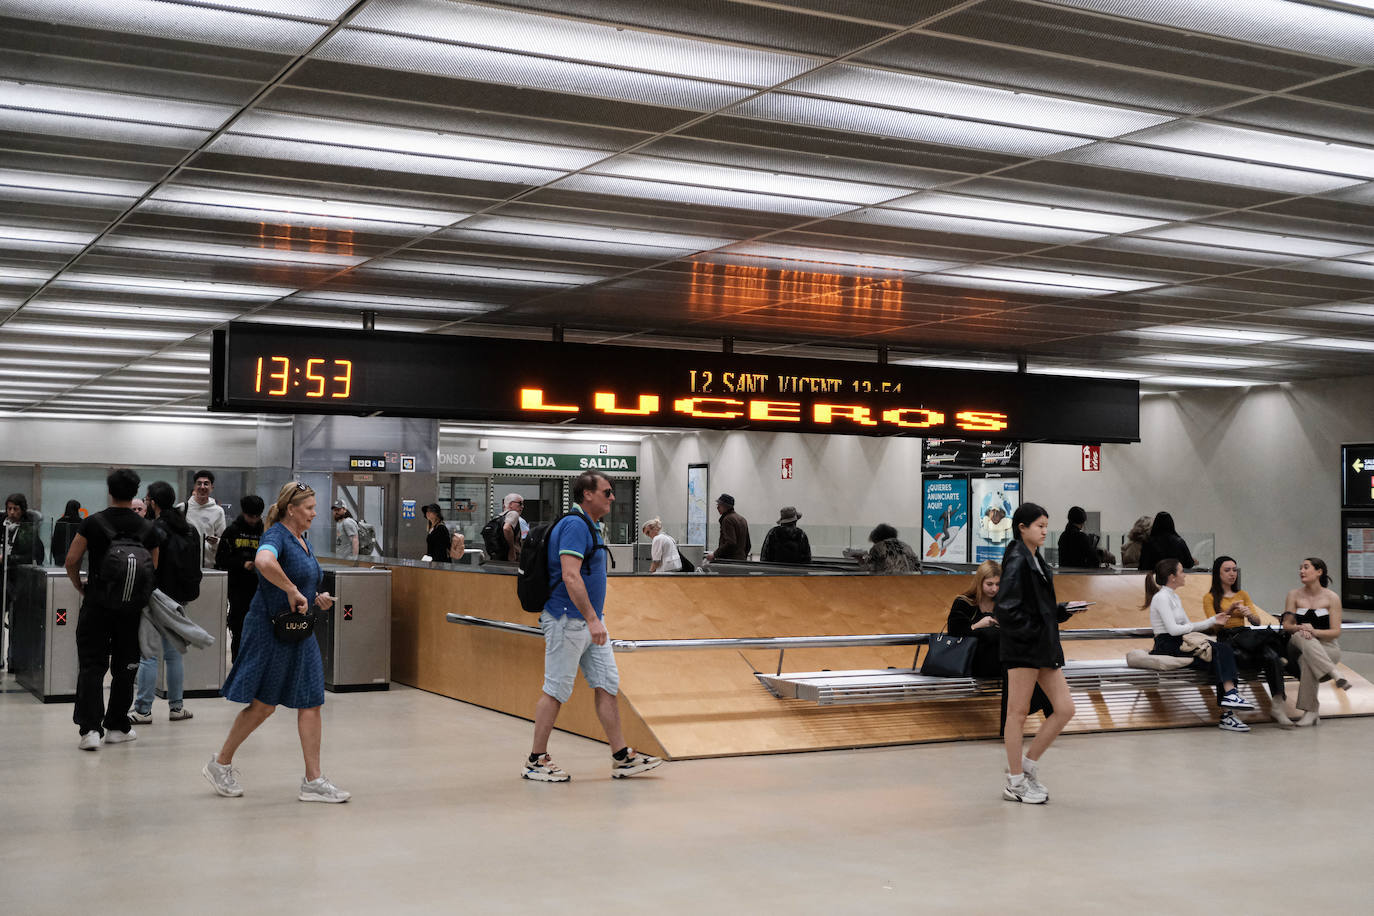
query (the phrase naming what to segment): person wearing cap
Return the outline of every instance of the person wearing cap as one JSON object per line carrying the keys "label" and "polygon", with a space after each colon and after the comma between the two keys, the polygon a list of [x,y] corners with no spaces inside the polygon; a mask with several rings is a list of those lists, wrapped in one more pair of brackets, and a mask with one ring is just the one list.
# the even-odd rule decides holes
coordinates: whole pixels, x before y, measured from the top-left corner
{"label": "person wearing cap", "polygon": [[752,547],[749,534],[747,519],[735,511],[735,498],[723,492],[716,501],[716,507],[720,517],[720,535],[716,550],[706,556],[707,560],[747,560]]}
{"label": "person wearing cap", "polygon": [[446,563],[450,562],[450,546],[451,536],[448,528],[444,523],[441,507],[436,502],[423,506],[421,511],[425,518],[428,526],[426,541],[426,555],[433,562],[439,562]]}
{"label": "person wearing cap", "polygon": [[769,531],[764,540],[760,555],[761,561],[769,563],[810,564],[812,556],[808,538],[805,532],[796,525],[801,515],[794,506],[782,507],[777,525]]}
{"label": "person wearing cap", "polygon": [[358,524],[342,500],[335,500],[332,506],[332,513],[335,524],[334,552],[336,556],[357,560],[359,553],[359,531]]}

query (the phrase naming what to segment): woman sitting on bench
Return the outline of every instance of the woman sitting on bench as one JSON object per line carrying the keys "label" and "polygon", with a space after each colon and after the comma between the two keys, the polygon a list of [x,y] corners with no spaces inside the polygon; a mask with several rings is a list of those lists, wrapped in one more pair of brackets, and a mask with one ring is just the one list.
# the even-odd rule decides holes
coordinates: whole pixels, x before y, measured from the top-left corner
{"label": "woman sitting on bench", "polygon": [[[1003,799],[1039,805],[1049,800],[1047,790],[1038,780],[1038,764],[1042,755],[1075,714],[1074,704],[1063,670],[1064,658],[1057,625],[1085,607],[1085,603],[1057,604],[1050,569],[1039,552],[1048,535],[1048,515],[1044,507],[1028,502],[1016,509],[1011,520],[1014,537],[1005,550],[995,612],[1001,634],[1000,655],[1006,673],[1007,703],[1004,736],[1008,767]],[[1024,755],[1022,750],[1024,729],[1035,686],[1043,688],[1053,706]]]}
{"label": "woman sitting on bench", "polygon": [[1223,709],[1218,726],[1225,731],[1248,732],[1249,726],[1234,716],[1233,710],[1252,710],[1254,706],[1241,698],[1236,687],[1238,674],[1234,653],[1229,644],[1222,642],[1207,642],[1200,653],[1185,648],[1183,636],[1226,625],[1230,613],[1222,613],[1198,622],[1190,621],[1175,590],[1185,582],[1186,574],[1180,560],[1170,558],[1158,561],[1153,572],[1145,578],[1145,607],[1149,606],[1151,626],[1155,635],[1151,654],[1181,657],[1194,656],[1191,667],[1211,671],[1218,690],[1218,705]]}
{"label": "woman sitting on bench", "polygon": [[1291,634],[1287,650],[1288,658],[1297,662],[1300,669],[1300,681],[1297,705],[1302,714],[1294,724],[1302,727],[1319,723],[1317,691],[1319,682],[1335,678],[1335,686],[1348,691],[1351,683],[1336,674],[1336,666],[1341,656],[1338,640],[1341,631],[1342,607],[1339,597],[1327,587],[1330,581],[1327,565],[1319,558],[1312,557],[1303,560],[1298,573],[1303,586],[1287,593],[1282,623],[1284,630]]}
{"label": "woman sitting on bench", "polygon": [[1226,621],[1217,635],[1218,640],[1230,644],[1236,655],[1238,667],[1252,668],[1263,672],[1269,686],[1271,698],[1271,715],[1278,724],[1287,727],[1294,725],[1285,712],[1285,660],[1283,656],[1283,640],[1278,633],[1266,628],[1251,630],[1246,624],[1261,628],[1263,611],[1240,585],[1240,568],[1233,557],[1218,555],[1212,566],[1211,588],[1203,600],[1203,610],[1206,617],[1225,616]]}
{"label": "woman sitting on bench", "polygon": [[977,641],[971,673],[974,678],[1000,678],[1002,674],[1000,655],[1000,632],[993,612],[999,588],[1002,570],[1000,564],[993,560],[985,560],[979,565],[967,590],[955,597],[947,618],[946,631],[952,637],[974,636]]}

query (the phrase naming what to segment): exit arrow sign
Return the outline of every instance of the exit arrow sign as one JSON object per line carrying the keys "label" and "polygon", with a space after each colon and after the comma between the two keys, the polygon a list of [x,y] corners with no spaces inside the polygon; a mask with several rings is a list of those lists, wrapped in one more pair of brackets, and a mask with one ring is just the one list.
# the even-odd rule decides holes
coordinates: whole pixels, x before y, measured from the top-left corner
{"label": "exit arrow sign", "polygon": [[1357,458],[1352,464],[1353,469],[1358,472],[1362,472],[1365,466],[1364,461],[1363,463],[1362,459]]}

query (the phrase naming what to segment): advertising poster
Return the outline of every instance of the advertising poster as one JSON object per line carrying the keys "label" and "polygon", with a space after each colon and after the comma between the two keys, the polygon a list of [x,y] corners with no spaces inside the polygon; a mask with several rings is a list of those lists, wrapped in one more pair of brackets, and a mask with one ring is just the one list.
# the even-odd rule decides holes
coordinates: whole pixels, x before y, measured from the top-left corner
{"label": "advertising poster", "polygon": [[689,465],[687,471],[687,519],[686,544],[706,546],[710,503],[709,491],[709,465]]}
{"label": "advertising poster", "polygon": [[925,560],[963,563],[968,561],[968,483],[965,477],[929,477],[924,480],[922,549]]}
{"label": "advertising poster", "polygon": [[1006,547],[1012,537],[1012,514],[1020,502],[1019,479],[1012,477],[973,478],[970,482],[971,495],[970,504],[972,512],[976,513],[971,523],[973,553],[972,562],[979,563],[988,559],[1001,561]]}

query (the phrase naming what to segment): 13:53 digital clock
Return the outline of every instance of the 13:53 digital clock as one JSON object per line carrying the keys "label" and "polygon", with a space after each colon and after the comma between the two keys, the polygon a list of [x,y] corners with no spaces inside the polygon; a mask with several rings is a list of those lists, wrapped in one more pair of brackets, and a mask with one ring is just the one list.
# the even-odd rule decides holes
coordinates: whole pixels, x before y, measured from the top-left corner
{"label": "13:53 digital clock", "polygon": [[[277,355],[256,357],[253,393],[270,397],[303,396],[307,398],[330,399],[347,399],[351,396],[353,377],[353,360],[317,358],[293,361],[290,357]],[[296,391],[304,386],[304,391]]]}

